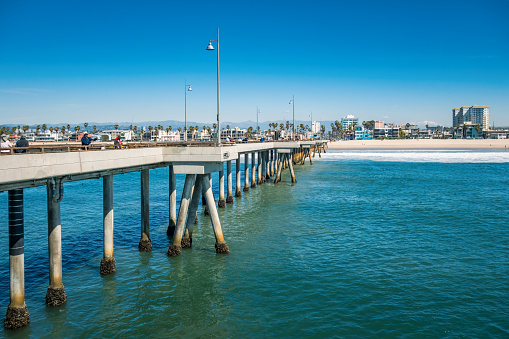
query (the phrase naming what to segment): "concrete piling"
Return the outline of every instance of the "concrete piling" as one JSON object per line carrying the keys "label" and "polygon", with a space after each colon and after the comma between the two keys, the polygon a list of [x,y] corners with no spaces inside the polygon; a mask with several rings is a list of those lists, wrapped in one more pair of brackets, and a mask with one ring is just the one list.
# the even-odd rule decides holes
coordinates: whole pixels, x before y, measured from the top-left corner
{"label": "concrete piling", "polygon": [[62,179],[58,180],[48,180],[47,187],[48,228],[48,241],[49,263],[49,285],[46,296],[46,304],[52,306],[57,306],[66,302],[67,298],[62,280],[62,251],[61,228],[60,203],[63,197],[63,188]]}
{"label": "concrete piling", "polygon": [[139,251],[152,251],[152,246],[149,234],[149,169],[142,169],[141,172],[141,238],[138,247]]}
{"label": "concrete piling", "polygon": [[201,182],[201,175],[197,175],[195,182],[194,188],[193,189],[191,201],[189,207],[185,230],[184,235],[181,242],[181,248],[190,248],[192,245],[192,237],[194,229],[195,220],[197,213],[200,197],[202,195]]}
{"label": "concrete piling", "polygon": [[24,232],[23,199],[23,189],[14,189],[8,191],[9,234],[9,260],[10,282],[10,303],[8,306],[4,324],[5,328],[14,329],[28,325],[30,322],[30,316],[25,302],[24,283]]}
{"label": "concrete piling", "polygon": [[245,153],[244,156],[245,161],[244,165],[245,173],[245,184],[243,190],[244,192],[248,192],[249,190],[249,153]]}
{"label": "concrete piling", "polygon": [[256,181],[256,162],[255,155],[256,157],[256,152],[251,152],[251,188],[255,188],[257,186]]}
{"label": "concrete piling", "polygon": [[256,155],[258,155],[257,168],[257,184],[259,185],[263,183],[262,180],[262,153],[261,151]]}
{"label": "concrete piling", "polygon": [[[188,210],[189,205],[194,185],[195,185],[195,174],[187,174],[186,177],[179,210],[178,215],[176,228],[173,237],[173,241],[167,252],[167,256],[177,256],[181,253],[182,245],[182,240],[187,218]],[[204,179],[209,182],[208,176]]]}
{"label": "concrete piling", "polygon": [[167,236],[172,237],[175,231],[176,221],[177,216],[176,211],[176,177],[173,165],[170,165],[169,168],[169,223],[167,231]]}
{"label": "concrete piling", "polygon": [[293,183],[297,183],[297,182],[294,171],[293,166],[293,161],[290,161],[288,162],[291,175],[291,182]]}
{"label": "concrete piling", "polygon": [[270,178],[270,160],[269,155],[270,157],[270,151],[265,151],[264,154],[264,166],[265,182],[267,182]]}
{"label": "concrete piling", "polygon": [[219,194],[218,207],[220,208],[224,208],[225,206],[224,187],[224,166],[222,163],[222,168],[219,172]]}
{"label": "concrete piling", "polygon": [[232,190],[233,192],[232,183],[232,167],[231,160],[229,161],[227,161],[227,192],[226,203],[232,204],[233,202],[233,195]]}
{"label": "concrete piling", "polygon": [[213,227],[214,232],[216,241],[215,245],[216,253],[229,253],[229,249],[224,239],[219,218],[217,210],[214,201],[212,190],[210,183],[206,178],[206,176],[201,178],[202,186],[202,191],[205,195],[208,208],[209,207],[211,223]]}
{"label": "concrete piling", "polygon": [[113,255],[114,247],[114,231],[113,233],[114,223],[113,198],[113,175],[110,174],[103,177],[103,258],[100,265],[100,273],[104,275],[109,274],[114,272],[116,268],[116,262]]}
{"label": "concrete piling", "polygon": [[189,248],[193,243],[193,236],[194,226],[196,223],[196,213],[198,210],[198,205],[200,202],[200,196],[202,195],[201,184],[201,174],[198,174],[194,183],[193,193],[191,198],[191,202],[189,205],[189,211],[187,214],[186,229],[184,233],[184,236],[181,243],[183,248]]}
{"label": "concrete piling", "polygon": [[237,160],[236,158],[236,188],[235,197],[241,197],[241,157],[239,153]]}
{"label": "concrete piling", "polygon": [[[281,160],[282,162],[281,156],[278,156],[277,163],[277,174],[275,175],[274,184],[275,184],[281,181],[281,175],[282,167]],[[283,157],[284,159],[284,156]]]}

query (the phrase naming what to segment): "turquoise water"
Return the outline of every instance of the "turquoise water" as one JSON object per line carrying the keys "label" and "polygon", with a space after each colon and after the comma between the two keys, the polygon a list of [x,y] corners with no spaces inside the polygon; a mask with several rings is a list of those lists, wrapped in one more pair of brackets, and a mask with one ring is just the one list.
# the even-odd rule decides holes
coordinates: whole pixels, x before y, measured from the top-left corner
{"label": "turquoise water", "polygon": [[[314,165],[296,166],[297,184],[291,185],[287,171],[278,185],[269,183],[251,190],[226,208],[219,210],[224,234],[231,251],[228,255],[215,255],[213,234],[209,219],[200,213],[192,247],[173,259],[166,256],[169,240],[166,236],[168,213],[167,168],[150,171],[150,209],[152,253],[141,253],[137,250],[140,234],[139,172],[114,176],[115,240],[116,274],[102,277],[98,272],[102,254],[102,180],[67,183],[62,204],[63,272],[68,301],[64,306],[53,308],[44,305],[48,279],[45,187],[25,189],[25,279],[26,301],[31,317],[30,326],[14,331],[2,330],[0,335],[6,337],[154,337],[158,338],[235,337],[264,338],[268,337],[301,338],[340,337],[509,337],[509,152],[476,151],[332,151],[315,160]],[[4,231],[0,236],[4,249],[0,267],[0,299],[5,311],[9,301],[7,192],[0,194],[0,218]],[[183,176],[179,176],[178,191],[182,190]]]}

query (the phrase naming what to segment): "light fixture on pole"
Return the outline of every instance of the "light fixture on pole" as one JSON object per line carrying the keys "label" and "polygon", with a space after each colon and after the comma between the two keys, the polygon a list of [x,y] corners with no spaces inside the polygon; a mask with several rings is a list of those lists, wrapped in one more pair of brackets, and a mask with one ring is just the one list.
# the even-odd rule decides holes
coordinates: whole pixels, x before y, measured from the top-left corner
{"label": "light fixture on pole", "polygon": [[187,141],[187,91],[192,91],[191,85],[187,85],[186,78],[185,80],[185,116],[185,120],[184,137],[184,141],[188,142]]}
{"label": "light fixture on pole", "polygon": [[257,105],[257,136],[259,136],[259,128],[258,117],[260,113],[260,109],[259,111],[258,107]]}
{"label": "light fixture on pole", "polygon": [[217,28],[217,39],[215,40],[209,40],[209,43],[206,49],[207,50],[214,50],[214,48],[212,44],[213,41],[216,41],[217,45],[217,140],[219,145],[221,142],[221,138],[220,117],[220,80],[219,47],[219,28]]}
{"label": "light fixture on pole", "polygon": [[295,111],[294,98],[294,94],[292,97],[292,100],[290,100],[289,104],[293,104],[293,123],[292,130],[293,128],[292,136],[292,140],[295,140]]}
{"label": "light fixture on pole", "polygon": [[313,129],[313,125],[312,116],[312,112],[311,112],[310,116],[310,120],[311,126],[310,124],[311,133],[311,137],[313,137],[313,132],[314,134]]}

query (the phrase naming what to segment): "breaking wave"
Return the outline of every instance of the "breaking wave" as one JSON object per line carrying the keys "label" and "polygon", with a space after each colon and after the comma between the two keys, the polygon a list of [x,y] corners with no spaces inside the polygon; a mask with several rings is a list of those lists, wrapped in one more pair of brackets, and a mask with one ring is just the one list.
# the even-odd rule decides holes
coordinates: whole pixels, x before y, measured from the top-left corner
{"label": "breaking wave", "polygon": [[450,163],[509,163],[509,151],[497,150],[330,150],[321,156],[323,160],[353,160],[358,161],[363,160],[389,162],[427,162]]}

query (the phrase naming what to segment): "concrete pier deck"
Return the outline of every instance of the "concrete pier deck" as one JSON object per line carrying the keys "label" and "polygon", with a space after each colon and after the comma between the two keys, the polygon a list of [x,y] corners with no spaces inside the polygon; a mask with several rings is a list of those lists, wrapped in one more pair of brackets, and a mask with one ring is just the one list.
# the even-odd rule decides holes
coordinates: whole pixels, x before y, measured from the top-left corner
{"label": "concrete pier deck", "polygon": [[249,153],[275,149],[299,149],[308,145],[323,145],[326,141],[288,141],[286,142],[270,142],[207,146],[162,146],[135,148],[94,150],[31,154],[32,153],[16,153],[0,156],[0,191],[46,185],[48,179],[58,177],[63,178],[64,182],[81,180],[148,169],[173,165],[176,174],[202,174],[220,171],[222,162],[238,159],[239,154]]}

